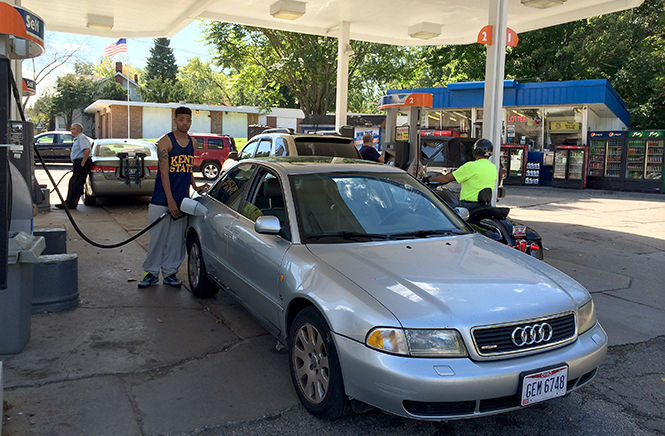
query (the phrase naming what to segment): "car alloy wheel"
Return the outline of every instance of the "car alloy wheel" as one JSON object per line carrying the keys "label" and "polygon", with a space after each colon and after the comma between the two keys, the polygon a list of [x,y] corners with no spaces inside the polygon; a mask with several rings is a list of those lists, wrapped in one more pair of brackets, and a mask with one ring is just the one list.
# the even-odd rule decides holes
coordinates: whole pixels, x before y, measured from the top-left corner
{"label": "car alloy wheel", "polygon": [[295,339],[293,356],[297,382],[302,392],[313,404],[320,404],[323,400],[328,391],[329,383],[330,371],[326,347],[319,331],[312,324],[306,323],[300,326]]}
{"label": "car alloy wheel", "polygon": [[341,369],[330,330],[325,320],[318,310],[313,307],[307,307],[298,313],[290,326],[288,339],[289,365],[294,386],[303,406],[311,413],[319,418],[335,419],[344,415],[349,409],[349,402],[344,391]]}
{"label": "car alloy wheel", "polygon": [[216,295],[219,289],[208,278],[206,269],[202,254],[200,243],[197,237],[195,235],[188,237],[188,265],[187,269],[190,288],[193,295],[199,298],[210,298]]}
{"label": "car alloy wheel", "polygon": [[202,168],[202,174],[205,178],[209,180],[213,180],[217,178],[220,172],[221,167],[220,164],[214,161],[207,161]]}

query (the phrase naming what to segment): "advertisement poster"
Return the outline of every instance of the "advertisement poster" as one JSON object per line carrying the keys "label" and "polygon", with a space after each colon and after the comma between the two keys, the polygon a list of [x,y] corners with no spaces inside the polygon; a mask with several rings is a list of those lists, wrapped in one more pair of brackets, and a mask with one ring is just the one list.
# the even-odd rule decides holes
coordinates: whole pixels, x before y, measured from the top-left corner
{"label": "advertisement poster", "polygon": [[409,139],[409,126],[399,126],[395,128],[395,140],[398,141],[408,141]]}

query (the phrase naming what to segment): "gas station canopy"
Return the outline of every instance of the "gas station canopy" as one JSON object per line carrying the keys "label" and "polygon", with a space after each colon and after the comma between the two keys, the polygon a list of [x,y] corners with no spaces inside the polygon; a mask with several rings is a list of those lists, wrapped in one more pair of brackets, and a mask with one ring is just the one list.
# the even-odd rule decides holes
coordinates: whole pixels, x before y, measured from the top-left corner
{"label": "gas station canopy", "polygon": [[[35,12],[45,21],[47,30],[110,37],[126,38],[172,36],[196,19],[205,19],[320,35],[339,36],[340,22],[349,22],[349,39],[408,46],[424,45],[465,44],[475,42],[480,29],[488,23],[488,12],[494,0],[399,0],[309,0],[305,1],[279,0],[139,0],[21,0],[20,5]],[[508,26],[518,33],[639,6],[643,0],[508,0]]]}

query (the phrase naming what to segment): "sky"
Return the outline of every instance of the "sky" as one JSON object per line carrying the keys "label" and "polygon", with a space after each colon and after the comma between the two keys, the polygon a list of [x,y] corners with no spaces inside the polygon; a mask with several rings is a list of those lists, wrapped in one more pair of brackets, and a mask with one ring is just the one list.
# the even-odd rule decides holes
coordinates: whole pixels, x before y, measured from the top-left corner
{"label": "sky", "polygon": [[[45,33],[45,41],[46,53],[35,59],[35,70],[38,71],[53,58],[48,55],[58,50],[75,47],[79,48],[75,59],[71,59],[68,63],[59,68],[38,84],[37,92],[38,96],[53,86],[58,77],[73,72],[75,60],[81,60],[96,64],[102,61],[104,48],[117,40],[117,38],[101,37],[47,31]],[[181,66],[186,64],[190,58],[199,57],[204,61],[212,60],[212,55],[209,47],[203,40],[202,21],[196,20],[186,27],[182,31],[170,38],[170,45],[173,49],[177,65]],[[153,46],[154,38],[127,38],[129,64],[135,67],[143,69],[150,54],[150,50]],[[23,64],[23,76],[27,78],[34,78],[32,60],[25,60]],[[126,62],[125,52],[114,56],[112,60]]]}

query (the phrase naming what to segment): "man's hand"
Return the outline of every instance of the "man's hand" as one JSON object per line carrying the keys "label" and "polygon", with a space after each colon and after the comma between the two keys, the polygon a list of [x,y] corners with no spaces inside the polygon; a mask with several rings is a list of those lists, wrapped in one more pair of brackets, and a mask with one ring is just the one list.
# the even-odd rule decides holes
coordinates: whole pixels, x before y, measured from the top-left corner
{"label": "man's hand", "polygon": [[209,186],[209,184],[205,183],[204,185],[194,186],[193,187],[194,190],[199,193],[202,193],[208,190]]}
{"label": "man's hand", "polygon": [[86,163],[85,159],[84,161],[83,159],[81,162],[81,167],[84,167]]}
{"label": "man's hand", "polygon": [[168,208],[170,213],[173,218],[175,218],[179,217],[181,213],[177,205],[174,200],[167,200]]}

